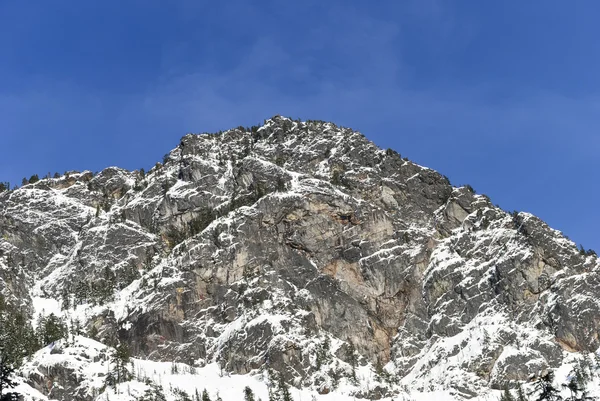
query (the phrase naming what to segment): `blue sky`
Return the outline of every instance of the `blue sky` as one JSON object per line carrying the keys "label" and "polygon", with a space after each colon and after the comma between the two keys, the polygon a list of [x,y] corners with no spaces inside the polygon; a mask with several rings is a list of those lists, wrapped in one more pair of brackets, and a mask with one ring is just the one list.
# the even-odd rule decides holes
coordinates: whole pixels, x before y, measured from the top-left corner
{"label": "blue sky", "polygon": [[597,173],[600,169],[600,44],[599,3],[594,1],[461,1],[457,0],[252,2],[232,0],[227,2],[177,1],[0,1],[0,180],[19,184],[23,176],[75,169],[101,170],[105,166],[116,165],[131,169],[153,166],[185,133],[222,130],[238,125],[252,126],[275,114],[330,121],[355,128],[382,147],[391,147],[418,163],[434,168],[449,177],[453,184],[468,183],[506,209],[533,212],[587,248],[600,249]]}

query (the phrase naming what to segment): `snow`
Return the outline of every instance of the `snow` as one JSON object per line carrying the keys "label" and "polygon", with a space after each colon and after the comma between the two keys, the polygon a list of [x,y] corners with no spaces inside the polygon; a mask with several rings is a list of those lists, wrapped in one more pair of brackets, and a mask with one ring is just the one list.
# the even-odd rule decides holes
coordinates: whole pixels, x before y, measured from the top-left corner
{"label": "snow", "polygon": [[[132,358],[129,369],[135,378],[129,381],[105,388],[104,378],[111,367],[111,350],[102,344],[84,337],[76,336],[72,345],[66,345],[64,341],[46,347],[35,354],[32,360],[21,369],[23,374],[30,375],[39,369],[58,365],[68,368],[79,377],[81,389],[89,394],[96,394],[94,401],[133,401],[142,396],[150,387],[147,383],[152,383],[161,387],[168,401],[178,401],[178,392],[182,391],[193,397],[197,391],[200,395],[204,389],[214,401],[218,396],[227,401],[242,401],[245,387],[250,387],[255,395],[256,399],[269,400],[268,376],[265,371],[256,371],[246,375],[231,375],[223,372],[217,363],[210,363],[203,367],[194,367],[181,363],[159,362]],[[356,400],[353,394],[356,388],[346,380],[342,380],[338,389],[328,394],[320,394],[315,390],[289,387],[293,400],[342,401]],[[385,397],[383,401],[400,400],[442,400],[453,401],[457,399],[444,390],[430,392],[406,392],[393,397]],[[16,389],[36,401],[54,401],[28,385],[21,382]],[[371,367],[358,367],[356,375],[367,386],[376,384]],[[51,386],[59,384],[47,383]]]}
{"label": "snow", "polygon": [[[216,259],[230,252],[236,263],[241,263],[239,233],[249,219],[260,215],[266,207],[314,198],[336,199],[391,215],[398,211],[386,209],[375,199],[364,200],[350,189],[332,185],[329,181],[332,169],[343,166],[345,175],[362,175],[357,181],[368,186],[418,184],[417,178],[428,169],[407,161],[402,162],[402,171],[411,171],[410,178],[396,172],[383,177],[378,167],[362,167],[348,152],[348,142],[374,157],[386,154],[358,135],[325,123],[293,123],[294,128],[281,139],[277,119],[268,120],[257,132],[274,129],[269,139],[255,143],[250,153],[243,158],[239,131],[232,130],[219,137],[206,135],[188,138],[201,154],[186,154],[179,148],[172,151],[169,162],[163,168],[153,168],[145,177],[148,186],[138,192],[132,188],[97,218],[95,204],[103,194],[91,192],[83,181],[66,188],[45,190],[29,185],[10,193],[0,211],[52,245],[56,231],[63,233],[59,247],[46,259],[29,264],[23,274],[34,284],[29,288],[34,326],[39,317],[54,314],[87,325],[99,316],[114,318],[116,327],[131,331],[135,324],[130,320],[132,311],[162,311],[160,302],[174,287],[181,288],[184,274],[177,265],[184,258],[193,258],[209,248]],[[450,201],[435,211],[436,221],[399,221],[389,232],[408,233],[411,241],[390,240],[362,255],[358,266],[381,264],[387,268],[406,268],[398,261],[425,262],[417,269],[424,283],[436,280],[442,287],[437,299],[431,299],[429,328],[439,324],[454,324],[458,333],[451,336],[424,336],[415,361],[401,355],[389,363],[390,370],[404,362],[414,364],[394,389],[398,394],[382,400],[458,400],[464,397],[455,388],[467,388],[479,392],[475,400],[496,400],[500,391],[489,390],[487,381],[467,370],[481,358],[485,347],[499,344],[501,334],[511,333],[522,345],[535,340],[553,341],[553,337],[530,322],[518,324],[492,300],[481,305],[478,317],[470,321],[445,312],[452,305],[445,296],[448,292],[485,285],[498,265],[510,262],[526,262],[536,255],[512,224],[511,216],[489,205],[484,196],[476,195],[474,204],[482,206],[481,213],[492,220],[489,227],[484,227],[474,211],[449,234],[435,232]],[[31,378],[52,366],[72,368],[83,388],[98,392],[95,400],[134,400],[148,389],[147,379],[162,386],[169,400],[177,399],[176,390],[181,389],[191,395],[206,388],[214,400],[217,394],[226,401],[242,400],[244,386],[250,386],[263,401],[268,399],[265,375],[258,370],[246,375],[224,375],[216,363],[193,367],[186,364],[133,359],[134,380],[102,391],[112,348],[90,339],[77,336],[39,350],[22,369],[22,375]],[[304,348],[315,347],[320,340],[303,334],[302,318],[311,311],[286,309],[295,303],[276,289],[268,288],[273,298],[264,301],[251,310],[241,310],[232,323],[218,324],[208,318],[201,322],[188,319],[181,324],[206,328],[209,323],[218,336],[206,340],[206,347],[212,351],[223,349],[230,339],[257,325],[268,324],[275,334],[269,345],[289,341]],[[212,221],[203,232],[181,243],[171,251],[164,248],[161,235],[142,223],[142,217],[147,215],[165,226],[172,223],[185,224],[185,219],[198,205],[219,206],[229,202],[234,186],[242,184],[246,178],[238,175],[240,160],[254,168],[248,173],[290,179],[288,191],[270,193],[251,206],[244,206]],[[155,250],[154,259],[139,272],[145,281],[156,280],[156,289],[142,286],[142,277],[117,290],[103,305],[82,304],[61,311],[61,293],[82,269],[91,276],[106,266],[115,269],[130,263],[138,265],[145,246]],[[371,364],[357,367],[358,387],[342,377],[339,387],[327,395],[319,395],[314,388],[292,389],[294,400],[349,401],[361,390],[371,389],[377,384]],[[117,232],[137,239],[116,261],[111,255],[110,236]],[[557,383],[566,383],[581,354],[571,354],[556,372]],[[48,400],[43,394],[22,382],[17,389],[30,400]],[[496,364],[523,351],[513,344],[503,344]],[[555,246],[569,250],[575,245],[555,230],[549,229]],[[108,182],[115,183],[120,179],[131,188],[135,183],[135,174],[117,168],[119,174]],[[189,181],[178,179],[181,166],[197,165],[196,175]],[[296,300],[312,298],[310,291],[285,283],[296,290]],[[573,304],[590,300],[574,285]],[[550,308],[561,299],[548,291],[545,306]],[[133,217],[124,223],[112,221],[123,212]],[[521,212],[522,226],[538,218]],[[315,258],[307,261],[319,272],[324,263]],[[275,164],[276,156],[283,152],[286,158],[283,168]],[[588,270],[600,268],[596,259],[588,257]],[[224,151],[236,156],[236,160],[217,160]],[[594,394],[600,395],[600,389],[596,380],[588,386]],[[344,342],[331,336],[334,353]],[[553,279],[558,280],[566,276],[565,270],[554,273]],[[250,295],[259,281],[256,277],[245,295]],[[359,242],[367,250],[374,238]],[[295,130],[300,127],[307,130],[309,139]],[[84,173],[71,173],[71,178],[83,177]],[[0,268],[8,271],[3,257]],[[52,181],[53,185],[59,185],[63,177]],[[219,242],[223,247],[213,247],[212,241]],[[13,247],[7,239],[0,244]],[[240,136],[252,140],[251,133]],[[467,303],[475,298],[464,295]],[[267,265],[268,274],[276,273]],[[85,235],[93,239],[84,243]],[[455,187],[452,194],[461,195]],[[348,369],[349,365],[334,359]]]}
{"label": "snow", "polygon": [[59,301],[52,298],[46,298],[38,296],[32,296],[32,305],[34,309],[33,320],[33,324],[35,328],[39,317],[45,317],[53,314],[58,317],[62,316],[62,313]]}

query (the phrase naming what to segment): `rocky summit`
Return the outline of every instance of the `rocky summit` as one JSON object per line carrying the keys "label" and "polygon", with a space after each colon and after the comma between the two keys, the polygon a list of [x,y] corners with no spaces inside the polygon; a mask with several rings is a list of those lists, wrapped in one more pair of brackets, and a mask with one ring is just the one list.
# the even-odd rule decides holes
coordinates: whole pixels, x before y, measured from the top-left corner
{"label": "rocky summit", "polygon": [[600,264],[594,252],[578,249],[570,239],[529,213],[504,211],[468,186],[454,187],[444,175],[414,163],[392,149],[382,150],[358,132],[321,121],[301,121],[275,116],[258,127],[242,127],[215,134],[189,134],[148,172],[109,167],[96,174],[88,171],[58,174],[0,193],[0,324],[9,388],[25,400],[265,400],[276,401],[376,399],[398,400],[537,399],[555,394],[576,399],[600,399],[600,356],[594,354],[600,345]]}

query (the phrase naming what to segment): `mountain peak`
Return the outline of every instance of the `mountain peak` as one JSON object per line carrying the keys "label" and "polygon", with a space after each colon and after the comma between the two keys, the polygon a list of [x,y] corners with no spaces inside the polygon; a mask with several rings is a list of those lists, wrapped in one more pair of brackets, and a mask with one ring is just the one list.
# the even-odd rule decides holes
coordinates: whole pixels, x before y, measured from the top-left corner
{"label": "mountain peak", "polygon": [[[496,397],[505,385],[520,385],[532,393],[552,370],[559,388],[598,346],[600,265],[596,256],[580,252],[572,242],[530,214],[505,212],[468,187],[454,188],[442,174],[411,162],[392,150],[383,151],[358,132],[329,123],[274,116],[259,127],[233,129],[217,134],[188,135],[149,172],[108,168],[96,175],[86,172],[45,180],[0,197],[0,289],[15,320],[60,328],[24,344],[19,337],[0,330],[5,345],[25,352],[10,356],[19,367],[19,390],[32,399],[125,400],[127,390],[139,398],[148,391],[175,400],[201,389],[195,385],[178,388],[180,368],[191,382],[211,379],[215,390],[227,387],[229,373],[261,394],[276,380],[296,387],[295,395],[379,398],[421,398],[445,396],[449,399]],[[61,377],[60,393],[45,385],[55,373]],[[131,355],[134,368],[117,358]],[[233,398],[243,399],[241,387]]]}

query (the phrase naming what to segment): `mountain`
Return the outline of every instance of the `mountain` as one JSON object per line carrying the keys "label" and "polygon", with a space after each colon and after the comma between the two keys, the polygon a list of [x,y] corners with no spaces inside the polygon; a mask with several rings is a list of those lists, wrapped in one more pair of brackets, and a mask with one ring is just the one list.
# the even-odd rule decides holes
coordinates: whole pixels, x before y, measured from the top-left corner
{"label": "mountain", "polygon": [[356,131],[320,121],[296,121],[276,115],[259,127],[233,129],[217,134],[188,135],[147,173],[111,167],[97,173],[75,171],[0,193],[0,247],[1,335],[14,351],[16,390],[28,400],[192,400],[205,389],[211,399],[243,400],[246,385],[254,391],[256,398],[276,400],[289,386],[293,399],[346,400],[357,398],[419,400],[500,399],[505,388],[515,396],[520,388],[532,401],[549,384],[565,395],[600,397],[599,358],[595,353],[600,344],[600,263],[593,252],[578,250],[573,242],[531,214],[504,211],[468,186],[454,188],[445,176],[414,163],[390,149],[382,150]]}

